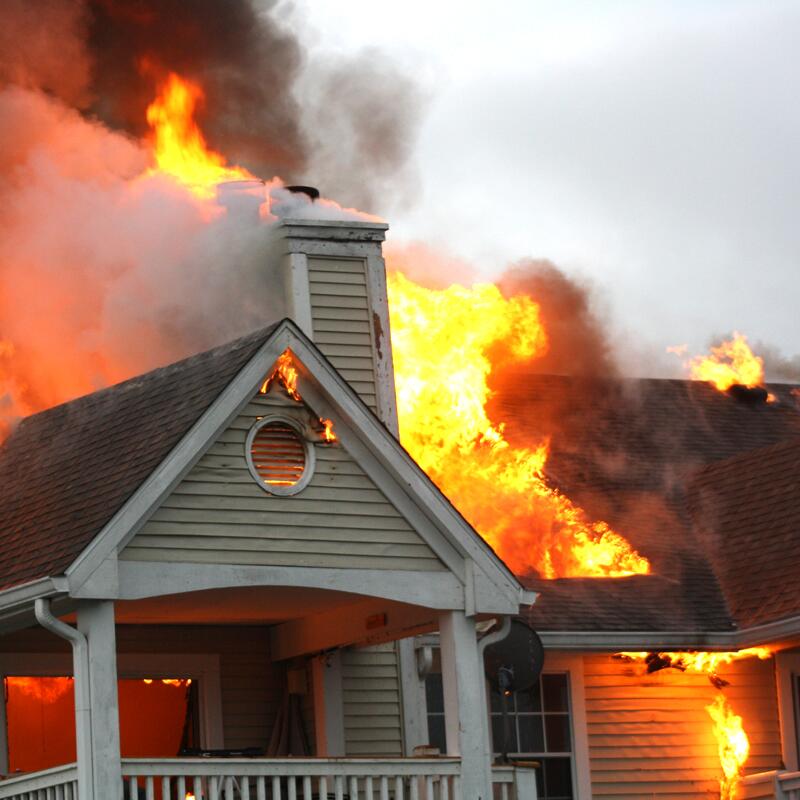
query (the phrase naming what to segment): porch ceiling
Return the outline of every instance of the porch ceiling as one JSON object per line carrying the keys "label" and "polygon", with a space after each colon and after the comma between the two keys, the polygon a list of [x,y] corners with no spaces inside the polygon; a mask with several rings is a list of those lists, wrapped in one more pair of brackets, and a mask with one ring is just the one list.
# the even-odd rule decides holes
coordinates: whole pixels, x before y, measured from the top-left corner
{"label": "porch ceiling", "polygon": [[272,623],[296,619],[341,607],[349,606],[364,600],[363,596],[345,592],[299,587],[236,587],[165,595],[158,597],[116,602],[116,623],[163,623],[210,624],[214,623],[247,624]]}

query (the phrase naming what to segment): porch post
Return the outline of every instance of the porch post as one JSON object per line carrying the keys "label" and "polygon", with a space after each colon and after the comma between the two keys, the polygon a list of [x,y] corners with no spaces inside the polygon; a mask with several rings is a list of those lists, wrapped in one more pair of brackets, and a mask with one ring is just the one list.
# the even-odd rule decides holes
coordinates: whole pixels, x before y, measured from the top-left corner
{"label": "porch post", "polygon": [[122,797],[122,776],[121,772],[114,605],[111,600],[81,602],[77,615],[77,627],[88,641],[89,679],[89,697],[91,709],[91,757],[93,772],[94,797],[98,800],[117,800]]}
{"label": "porch post", "polygon": [[492,797],[491,782],[491,756],[488,733],[488,722],[483,690],[484,672],[479,650],[474,620],[461,611],[450,611],[441,613],[439,618],[442,674],[445,715],[446,741],[448,755],[461,756],[462,797],[474,800],[488,800]]}

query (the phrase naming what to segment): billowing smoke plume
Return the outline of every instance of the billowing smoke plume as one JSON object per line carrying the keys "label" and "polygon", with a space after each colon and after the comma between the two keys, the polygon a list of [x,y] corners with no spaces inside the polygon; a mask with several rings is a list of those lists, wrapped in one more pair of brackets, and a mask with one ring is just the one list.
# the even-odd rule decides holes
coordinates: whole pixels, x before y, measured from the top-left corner
{"label": "billowing smoke plume", "polygon": [[516,263],[504,273],[500,280],[501,289],[508,295],[527,294],[536,299],[541,308],[542,320],[549,339],[548,352],[531,365],[537,372],[549,374],[610,377],[616,374],[617,370],[608,338],[608,327],[597,316],[592,306],[593,298],[589,287],[581,284],[566,275],[549,261],[528,259]]}
{"label": "billowing smoke plume", "polygon": [[[416,91],[405,77],[394,73],[391,86],[378,81],[375,71],[348,75],[347,64],[339,62],[323,84],[329,93],[298,100],[306,69],[312,64],[321,81],[324,71],[286,22],[285,5],[234,0],[134,0],[128,3],[115,0],[8,0],[0,5],[0,310],[0,432],[17,418],[265,325],[280,313],[263,280],[263,227],[215,213],[171,180],[146,173],[152,159],[146,136],[146,107],[169,70],[196,81],[206,94],[200,122],[212,147],[266,179],[278,174],[287,180],[317,180],[308,170],[318,170],[324,192],[351,205],[355,197],[370,210],[389,210],[393,195],[383,195],[382,209],[369,208],[373,173],[386,180],[403,172],[417,118]],[[319,147],[323,121],[334,131],[340,147]],[[382,58],[375,53],[373,63],[381,70]]]}

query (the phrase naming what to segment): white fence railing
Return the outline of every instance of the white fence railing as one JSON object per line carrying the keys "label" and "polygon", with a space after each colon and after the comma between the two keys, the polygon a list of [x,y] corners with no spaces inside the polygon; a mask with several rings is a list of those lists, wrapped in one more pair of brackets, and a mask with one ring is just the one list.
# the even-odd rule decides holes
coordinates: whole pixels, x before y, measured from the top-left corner
{"label": "white fence railing", "polygon": [[510,765],[496,765],[492,767],[493,800],[536,800],[537,794],[535,771],[534,765],[530,764]]}
{"label": "white fence railing", "polygon": [[125,787],[124,800],[256,800],[463,800],[459,782],[460,760],[447,758],[381,759],[310,758],[268,759],[123,759],[122,768]]}
{"label": "white fence railing", "polygon": [[0,781],[0,799],[5,800],[78,800],[77,777],[77,769],[74,763],[30,774],[15,776]]}
{"label": "white fence railing", "polygon": [[740,782],[737,794],[737,800],[800,800],[800,772],[784,772],[773,770],[744,777]]}

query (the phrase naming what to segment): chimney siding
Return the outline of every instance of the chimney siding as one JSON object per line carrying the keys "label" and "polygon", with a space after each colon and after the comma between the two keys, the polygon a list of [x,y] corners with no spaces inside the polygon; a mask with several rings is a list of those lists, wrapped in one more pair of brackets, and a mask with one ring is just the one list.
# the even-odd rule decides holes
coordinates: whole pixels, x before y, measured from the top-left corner
{"label": "chimney siding", "polygon": [[388,226],[382,223],[317,220],[282,220],[275,228],[273,259],[282,272],[289,315],[314,342],[342,376],[396,436],[398,431],[389,323],[385,267],[380,248]]}

